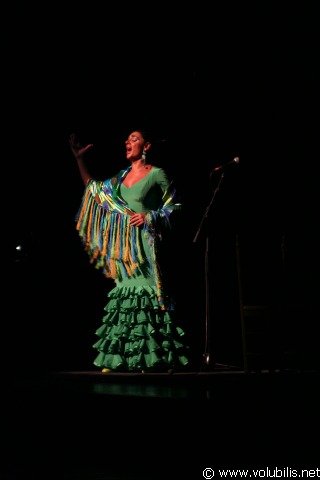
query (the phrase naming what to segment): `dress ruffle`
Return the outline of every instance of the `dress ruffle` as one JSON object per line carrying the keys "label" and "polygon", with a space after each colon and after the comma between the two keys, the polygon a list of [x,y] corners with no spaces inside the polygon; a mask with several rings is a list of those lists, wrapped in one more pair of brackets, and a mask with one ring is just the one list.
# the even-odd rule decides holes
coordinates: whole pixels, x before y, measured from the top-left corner
{"label": "dress ruffle", "polygon": [[175,313],[173,302],[168,298],[164,299],[166,309],[159,303],[156,288],[152,286],[122,286],[113,288],[108,294],[109,300],[104,309],[106,314],[103,318],[101,327],[95,332],[99,339],[93,346],[99,353],[94,361],[94,365],[116,371],[158,371],[184,367],[189,363],[187,355],[188,347],[184,345],[183,340],[185,332],[182,328],[176,325],[173,319]]}

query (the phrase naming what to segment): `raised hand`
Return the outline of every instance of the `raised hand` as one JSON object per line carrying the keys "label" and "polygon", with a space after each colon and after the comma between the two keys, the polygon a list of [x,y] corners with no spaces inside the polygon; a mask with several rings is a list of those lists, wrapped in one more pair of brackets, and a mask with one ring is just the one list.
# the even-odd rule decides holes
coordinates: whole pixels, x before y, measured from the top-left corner
{"label": "raised hand", "polygon": [[84,147],[80,144],[76,138],[75,132],[69,135],[69,144],[72,152],[76,159],[78,159],[82,157],[87,150],[93,146],[93,144],[89,144]]}

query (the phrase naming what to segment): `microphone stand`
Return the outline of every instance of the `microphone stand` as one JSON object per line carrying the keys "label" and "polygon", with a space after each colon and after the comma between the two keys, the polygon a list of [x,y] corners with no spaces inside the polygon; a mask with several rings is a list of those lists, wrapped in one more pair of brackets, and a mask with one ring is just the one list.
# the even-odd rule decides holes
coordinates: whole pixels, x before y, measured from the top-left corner
{"label": "microphone stand", "polygon": [[[210,313],[209,290],[209,240],[208,227],[206,231],[205,265],[205,349],[203,355],[203,361],[206,366],[210,366],[211,362],[211,353],[210,330]],[[205,221],[209,217],[209,213],[224,177],[224,172],[222,172],[218,183],[215,189],[213,190],[213,194],[207,207],[206,208],[193,241],[193,243],[196,243],[200,234],[200,232]]]}

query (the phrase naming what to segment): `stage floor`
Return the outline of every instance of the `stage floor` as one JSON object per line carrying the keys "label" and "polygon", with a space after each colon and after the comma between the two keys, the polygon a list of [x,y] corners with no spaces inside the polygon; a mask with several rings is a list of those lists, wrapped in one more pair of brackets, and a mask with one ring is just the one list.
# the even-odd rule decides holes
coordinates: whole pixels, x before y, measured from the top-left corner
{"label": "stage floor", "polygon": [[130,399],[134,397],[142,399],[167,399],[183,401],[214,401],[229,395],[235,388],[242,392],[243,398],[249,397],[260,388],[268,388],[269,392],[278,393],[284,396],[292,395],[292,390],[307,392],[317,385],[320,373],[312,370],[303,372],[290,370],[270,372],[269,370],[247,373],[240,369],[223,366],[216,366],[214,370],[160,373],[123,373],[117,372],[103,373],[99,371],[71,371],[49,372],[40,374],[16,376],[12,384],[13,389],[17,390],[21,389],[33,393],[43,391],[51,394],[70,395],[86,394],[93,397],[100,395],[112,398]]}
{"label": "stage floor", "polygon": [[266,476],[267,468],[313,469],[320,466],[318,437],[319,427],[319,371],[301,371],[245,373],[240,370],[219,366],[212,371],[146,374],[112,373],[106,374],[96,371],[71,371],[26,374],[17,372],[9,378],[3,389],[5,452],[1,479],[38,479],[117,480],[172,478],[203,478],[203,470],[208,467],[216,470],[215,478],[219,477],[218,469],[249,469],[257,468]]}

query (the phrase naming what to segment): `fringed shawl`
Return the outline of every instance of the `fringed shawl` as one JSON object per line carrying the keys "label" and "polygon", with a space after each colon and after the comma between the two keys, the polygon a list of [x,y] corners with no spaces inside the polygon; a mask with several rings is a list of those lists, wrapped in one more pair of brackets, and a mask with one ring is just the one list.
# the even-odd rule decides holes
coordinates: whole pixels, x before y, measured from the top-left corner
{"label": "fringed shawl", "polygon": [[163,231],[170,226],[169,218],[172,211],[181,208],[181,203],[175,203],[175,191],[170,183],[164,193],[158,210],[152,210],[147,213],[142,233],[148,239],[151,255],[150,259],[145,257],[139,227],[130,226],[130,216],[134,213],[120,196],[120,186],[125,176],[131,167],[120,171],[118,175],[106,181],[96,181],[92,179],[87,183],[79,210],[76,217],[76,227],[92,263],[97,269],[101,269],[106,277],[120,280],[126,278],[132,277],[137,269],[147,261],[155,279],[155,283],[160,294],[162,288],[160,270],[157,263],[156,252],[157,240],[161,240]]}

